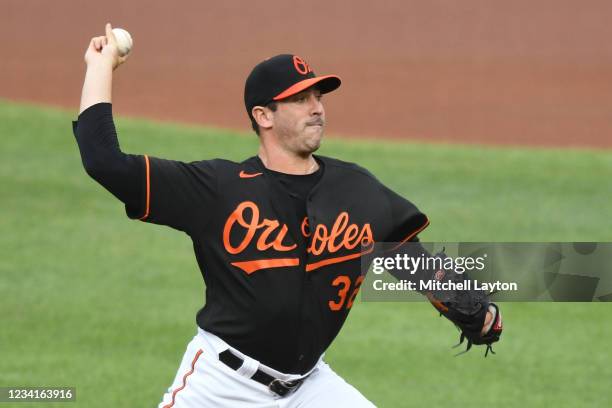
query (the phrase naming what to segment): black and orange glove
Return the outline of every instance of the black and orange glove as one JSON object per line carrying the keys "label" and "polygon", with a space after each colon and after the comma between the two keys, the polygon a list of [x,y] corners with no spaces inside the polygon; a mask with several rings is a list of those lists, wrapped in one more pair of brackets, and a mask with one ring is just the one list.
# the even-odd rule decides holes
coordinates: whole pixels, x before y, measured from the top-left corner
{"label": "black and orange glove", "polygon": [[[467,349],[456,355],[462,354],[470,350],[473,345],[486,345],[485,358],[490,353],[495,354],[491,345],[499,340],[503,330],[502,318],[499,308],[496,304],[489,301],[489,294],[482,290],[467,289],[459,290],[430,291],[425,294],[440,313],[457,326],[461,333],[459,342],[455,347],[460,345],[467,339]],[[465,273],[461,274],[451,271],[439,270],[433,274],[433,279],[444,282],[466,283],[469,279]],[[491,313],[491,319],[485,324],[487,312]]]}

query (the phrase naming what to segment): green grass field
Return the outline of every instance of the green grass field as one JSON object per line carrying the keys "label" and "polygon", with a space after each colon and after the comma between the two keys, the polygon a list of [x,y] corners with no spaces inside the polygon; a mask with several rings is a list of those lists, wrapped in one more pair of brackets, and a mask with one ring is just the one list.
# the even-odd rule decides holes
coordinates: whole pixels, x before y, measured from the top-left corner
{"label": "green grass field", "polygon": [[[76,386],[78,402],[52,405],[71,407],[155,407],[173,377],[186,345],[195,332],[195,313],[203,303],[203,286],[188,237],[170,229],[127,220],[121,204],[85,174],[71,131],[72,114],[0,101],[1,160],[0,165],[0,312],[0,386]],[[485,359],[481,348],[455,359],[450,348],[457,340],[457,331],[426,303],[359,303],[326,356],[332,367],[380,407],[456,407],[479,406],[512,407],[610,407],[612,370],[612,305],[601,303],[509,303],[502,305],[506,329],[493,357]],[[612,151],[508,149],[328,139],[320,153],[360,163],[427,213],[433,222],[422,239],[444,241],[612,241]],[[223,157],[239,160],[255,154],[257,138],[216,129],[122,119],[117,122],[123,151],[183,160]],[[47,404],[15,404],[20,407]]]}

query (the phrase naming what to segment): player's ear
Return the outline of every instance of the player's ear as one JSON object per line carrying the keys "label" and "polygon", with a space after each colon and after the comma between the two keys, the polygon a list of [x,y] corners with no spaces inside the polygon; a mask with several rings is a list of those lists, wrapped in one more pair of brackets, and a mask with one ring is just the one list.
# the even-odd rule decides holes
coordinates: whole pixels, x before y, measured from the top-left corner
{"label": "player's ear", "polygon": [[261,129],[267,129],[272,128],[273,124],[273,113],[270,109],[260,106],[253,107],[251,112],[253,117]]}

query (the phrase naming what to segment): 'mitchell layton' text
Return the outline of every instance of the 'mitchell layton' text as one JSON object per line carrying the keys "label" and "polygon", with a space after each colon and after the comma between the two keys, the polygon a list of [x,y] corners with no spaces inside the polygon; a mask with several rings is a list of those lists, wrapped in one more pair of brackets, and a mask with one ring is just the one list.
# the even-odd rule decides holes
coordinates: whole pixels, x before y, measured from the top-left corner
{"label": "'mitchell layton' text", "polygon": [[[481,271],[485,268],[486,254],[480,257],[454,257],[426,256],[412,257],[405,254],[397,254],[391,257],[377,257],[372,260],[372,272],[378,275],[388,271],[400,279],[394,282],[386,282],[382,280],[376,280],[372,282],[374,291],[458,291],[483,290],[488,292],[495,291],[518,291],[518,283],[497,281],[491,282],[485,282],[467,278],[459,281],[439,279],[422,279],[425,276],[431,276],[431,272],[423,275],[422,271],[434,271],[441,270],[451,273],[463,274],[467,271]],[[411,277],[412,279],[401,279],[402,275]],[[417,276],[421,279],[413,279]]]}

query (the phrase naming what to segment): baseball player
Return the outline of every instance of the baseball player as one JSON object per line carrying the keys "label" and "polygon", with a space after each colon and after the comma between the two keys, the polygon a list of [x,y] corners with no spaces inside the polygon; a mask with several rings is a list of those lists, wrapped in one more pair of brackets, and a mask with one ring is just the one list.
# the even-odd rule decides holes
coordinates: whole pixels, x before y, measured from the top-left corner
{"label": "baseball player", "polygon": [[[78,120],[72,124],[86,172],[125,204],[129,218],[172,227],[190,236],[206,287],[206,304],[197,314],[197,334],[189,343],[180,366],[159,407],[368,407],[373,406],[361,393],[343,380],[323,360],[324,353],[340,330],[354,302],[363,278],[360,266],[361,258],[371,252],[374,242],[412,242],[430,221],[411,203],[386,187],[366,170],[354,164],[313,154],[320,146],[326,119],[322,96],[338,88],[342,82],[336,75],[317,76],[305,59],[285,53],[258,63],[247,78],[244,93],[245,108],[260,142],[258,154],[239,163],[221,159],[207,160],[189,163],[123,153],[119,147],[111,109],[112,72],[126,60],[117,53],[116,41],[107,23],[105,36],[93,37],[85,54],[86,71]],[[501,334],[501,316],[496,306],[481,298],[469,308],[460,308],[427,294],[439,311],[460,327],[469,344],[492,344]]]}

